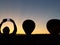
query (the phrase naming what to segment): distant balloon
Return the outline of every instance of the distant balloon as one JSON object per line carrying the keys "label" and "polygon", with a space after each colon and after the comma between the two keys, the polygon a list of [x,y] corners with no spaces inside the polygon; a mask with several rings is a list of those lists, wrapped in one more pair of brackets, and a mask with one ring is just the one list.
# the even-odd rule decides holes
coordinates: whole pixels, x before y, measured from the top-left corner
{"label": "distant balloon", "polygon": [[46,26],[47,26],[48,31],[52,34],[59,34],[60,32],[60,20],[58,19],[52,19],[48,21]]}
{"label": "distant balloon", "polygon": [[27,19],[29,20],[25,20],[22,25],[24,30],[28,36],[29,35],[30,35],[35,28],[35,22],[33,20]]}

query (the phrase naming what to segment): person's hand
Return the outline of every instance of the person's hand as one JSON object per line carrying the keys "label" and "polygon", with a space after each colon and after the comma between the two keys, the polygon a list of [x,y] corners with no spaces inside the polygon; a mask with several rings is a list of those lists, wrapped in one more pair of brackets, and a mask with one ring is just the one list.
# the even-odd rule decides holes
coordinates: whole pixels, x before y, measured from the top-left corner
{"label": "person's hand", "polygon": [[3,19],[2,23],[3,22],[6,22],[7,20],[8,19]]}
{"label": "person's hand", "polygon": [[0,24],[0,29],[2,25],[2,24],[7,21],[7,19],[3,19],[3,20]]}
{"label": "person's hand", "polygon": [[15,23],[14,20],[10,19],[11,22],[14,23]]}

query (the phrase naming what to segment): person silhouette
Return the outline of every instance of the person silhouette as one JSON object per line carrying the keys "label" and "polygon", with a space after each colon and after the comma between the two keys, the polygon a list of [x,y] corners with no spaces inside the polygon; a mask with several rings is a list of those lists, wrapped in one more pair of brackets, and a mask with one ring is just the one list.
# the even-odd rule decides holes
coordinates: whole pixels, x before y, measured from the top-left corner
{"label": "person silhouette", "polygon": [[10,31],[10,29],[6,26],[5,28],[4,26],[3,33],[4,35],[8,35]]}
{"label": "person silhouette", "polygon": [[35,22],[32,20],[28,19],[24,21],[22,25],[22,26],[24,30],[27,35],[31,35],[31,34],[35,28]]}
{"label": "person silhouette", "polygon": [[60,31],[60,20],[58,19],[52,19],[48,21],[46,26],[47,26],[48,31],[52,34],[55,35],[59,35]]}
{"label": "person silhouette", "polygon": [[[6,22],[7,21],[8,21],[12,22],[14,26],[14,30],[13,33],[10,34],[15,35],[17,31],[17,27],[15,23],[12,19],[3,19],[3,20],[0,25],[0,34],[3,34],[1,32],[1,28],[2,24]],[[7,26],[3,29],[3,32],[4,36],[5,34],[9,34],[10,30]]]}

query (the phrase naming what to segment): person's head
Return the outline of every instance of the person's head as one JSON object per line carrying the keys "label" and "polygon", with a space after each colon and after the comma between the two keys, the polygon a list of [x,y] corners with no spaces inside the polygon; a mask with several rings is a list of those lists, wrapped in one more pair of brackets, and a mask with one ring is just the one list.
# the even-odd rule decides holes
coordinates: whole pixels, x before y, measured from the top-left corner
{"label": "person's head", "polygon": [[29,35],[30,35],[35,28],[35,22],[33,20],[27,19],[29,20],[25,20],[22,25],[24,30],[28,36]]}
{"label": "person's head", "polygon": [[3,34],[9,34],[10,30],[9,27],[5,26],[7,27],[4,27],[3,32]]}
{"label": "person's head", "polygon": [[58,19],[52,19],[47,22],[47,27],[48,31],[52,34],[59,34],[60,32],[60,20]]}

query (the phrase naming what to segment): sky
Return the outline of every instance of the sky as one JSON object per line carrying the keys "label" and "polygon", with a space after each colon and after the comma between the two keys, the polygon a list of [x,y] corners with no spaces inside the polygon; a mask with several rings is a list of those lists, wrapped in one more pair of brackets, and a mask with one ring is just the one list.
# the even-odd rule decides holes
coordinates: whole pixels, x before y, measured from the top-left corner
{"label": "sky", "polygon": [[[17,34],[25,34],[25,33],[22,27],[23,21],[28,20],[26,19],[30,19],[33,20],[36,24],[35,30],[31,33],[34,34],[50,34],[47,29],[46,26],[46,25],[48,21],[48,20],[53,19],[60,19],[60,0],[0,0],[0,21],[1,23],[3,19],[6,18],[12,18],[15,22],[17,26],[18,32],[17,30]],[[13,24],[10,22],[6,22],[2,25],[1,29],[2,33],[4,31],[2,30],[5,26],[9,26],[10,30],[10,33],[12,33],[14,28],[13,29]]]}

